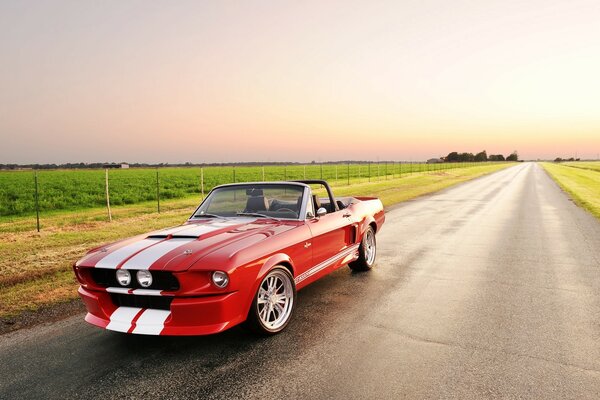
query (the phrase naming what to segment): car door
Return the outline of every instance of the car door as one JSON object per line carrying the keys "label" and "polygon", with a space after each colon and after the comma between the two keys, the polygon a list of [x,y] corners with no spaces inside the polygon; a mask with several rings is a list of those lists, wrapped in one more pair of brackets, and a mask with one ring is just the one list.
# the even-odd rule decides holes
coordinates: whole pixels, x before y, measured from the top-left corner
{"label": "car door", "polygon": [[312,232],[313,265],[318,265],[323,263],[336,262],[335,257],[339,255],[353,242],[353,235],[354,229],[351,214],[345,210],[338,210],[340,211],[325,214],[324,216],[308,219],[307,224]]}

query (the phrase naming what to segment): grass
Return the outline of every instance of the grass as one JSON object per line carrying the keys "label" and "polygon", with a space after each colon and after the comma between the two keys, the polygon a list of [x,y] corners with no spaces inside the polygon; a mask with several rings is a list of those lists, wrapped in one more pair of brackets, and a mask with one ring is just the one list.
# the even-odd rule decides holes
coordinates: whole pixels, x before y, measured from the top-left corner
{"label": "grass", "polygon": [[586,169],[595,171],[600,172],[600,162],[596,161],[585,161],[583,162],[564,162],[559,165],[562,165],[567,166],[575,168]]}
{"label": "grass", "polygon": [[[115,169],[108,170],[108,186],[111,204],[115,206],[157,202],[157,200],[180,199],[200,194],[203,186],[205,192],[222,183],[273,180],[304,179],[325,179],[336,184],[346,183],[350,181],[363,181],[381,179],[385,177],[393,178],[400,174],[408,174],[416,172],[445,170],[468,166],[470,164],[436,164],[384,162],[380,163],[327,164],[252,166],[243,166],[187,167],[151,169],[147,168]],[[62,210],[71,211],[102,207],[106,205],[105,170],[39,170],[37,174],[38,207],[43,216]],[[16,216],[34,216],[36,211],[36,171],[0,171],[0,220],[6,220]]]}
{"label": "grass", "polygon": [[[157,229],[180,224],[186,220],[200,200],[199,194],[179,199],[172,199],[161,203],[161,214],[156,213],[156,204],[152,202],[114,207],[112,222],[106,222],[106,210],[97,208],[73,212],[55,211],[44,216],[42,233],[35,232],[30,217],[14,217],[0,222],[0,318],[11,318],[24,311],[71,300],[77,297],[77,284],[71,269],[72,263],[83,255],[87,249],[112,241]],[[369,182],[355,177],[349,186],[334,186],[335,195],[378,196],[388,206],[448,187],[513,165],[511,163],[480,165],[464,168],[415,173],[392,179],[391,175]]]}
{"label": "grass", "polygon": [[[600,218],[600,163],[589,162],[577,163],[547,163],[540,163],[544,168],[563,190],[567,192],[575,202],[598,218]],[[571,164],[577,164],[576,167]]]}

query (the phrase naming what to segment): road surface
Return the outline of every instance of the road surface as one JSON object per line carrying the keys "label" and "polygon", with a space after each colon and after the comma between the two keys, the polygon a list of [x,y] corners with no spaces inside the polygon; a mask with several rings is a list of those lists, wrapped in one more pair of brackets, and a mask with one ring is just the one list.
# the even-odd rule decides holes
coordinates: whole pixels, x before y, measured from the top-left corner
{"label": "road surface", "polygon": [[217,336],[182,338],[130,336],[95,329],[83,322],[81,315],[53,324],[0,336],[0,398],[190,398],[213,399],[250,398],[262,399],[301,398],[376,399],[409,398],[478,399],[483,398],[600,399],[600,223],[570,202],[537,164],[525,163],[433,195],[399,205],[387,214],[387,222],[378,235],[378,266],[371,272],[353,274],[345,267],[300,292],[295,316],[285,332],[272,338],[255,338],[239,327]]}

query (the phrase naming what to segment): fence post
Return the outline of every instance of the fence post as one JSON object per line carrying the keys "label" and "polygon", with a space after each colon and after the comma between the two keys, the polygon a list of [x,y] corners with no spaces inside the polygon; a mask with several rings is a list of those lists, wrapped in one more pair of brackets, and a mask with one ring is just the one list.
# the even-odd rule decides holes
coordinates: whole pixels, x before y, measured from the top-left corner
{"label": "fence post", "polygon": [[350,184],[350,163],[348,163],[347,166],[347,183],[349,187]]}
{"label": "fence post", "polygon": [[157,167],[156,172],[156,184],[157,202],[157,212],[160,213],[160,196],[159,177],[159,170]]}
{"label": "fence post", "polygon": [[335,168],[335,181],[339,180],[338,179],[338,167],[336,163]]}
{"label": "fence post", "polygon": [[371,163],[369,160],[368,165],[368,182],[371,182]]}
{"label": "fence post", "polygon": [[109,222],[112,222],[112,218],[110,204],[109,189],[108,172],[108,168],[106,168],[105,171],[105,187],[106,201],[108,216]]}
{"label": "fence post", "polygon": [[236,168],[234,164],[233,169],[233,183],[236,183]]}
{"label": "fence post", "polygon": [[302,179],[306,180],[306,165],[303,165],[303,176],[304,178]]}
{"label": "fence post", "polygon": [[323,164],[320,164],[320,179],[323,180]]}
{"label": "fence post", "polygon": [[399,161],[399,178],[403,177],[402,176],[402,161]]}
{"label": "fence post", "polygon": [[263,164],[262,169],[262,180],[264,183],[265,179],[265,168]]}
{"label": "fence post", "polygon": [[35,198],[36,218],[36,223],[37,231],[39,234],[40,230],[39,207],[39,199],[38,178],[38,174],[37,169],[34,174],[35,190]]}
{"label": "fence post", "polygon": [[201,200],[204,200],[204,172],[202,166],[201,169],[200,174],[201,192]]}
{"label": "fence post", "polygon": [[287,181],[287,165],[284,165],[284,181]]}

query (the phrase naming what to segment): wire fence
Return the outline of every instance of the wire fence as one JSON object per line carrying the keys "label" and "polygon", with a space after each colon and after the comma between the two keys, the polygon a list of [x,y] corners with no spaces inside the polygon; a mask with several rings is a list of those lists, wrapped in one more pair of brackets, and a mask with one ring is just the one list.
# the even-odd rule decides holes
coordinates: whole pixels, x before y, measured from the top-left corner
{"label": "wire fence", "polygon": [[54,170],[6,171],[0,172],[0,218],[33,216],[36,220],[36,229],[40,231],[40,214],[62,210],[77,210],[106,207],[107,219],[112,220],[112,206],[156,202],[156,212],[161,212],[161,201],[199,195],[202,199],[213,187],[227,183],[259,181],[279,181],[309,179],[325,179],[333,186],[337,186],[397,179],[420,173],[438,173],[445,170],[492,164],[480,162],[472,163],[434,163],[390,161],[382,162],[305,164],[250,166],[166,167],[94,170]]}

